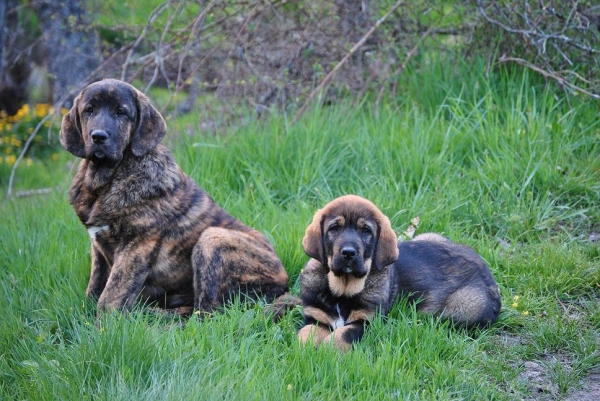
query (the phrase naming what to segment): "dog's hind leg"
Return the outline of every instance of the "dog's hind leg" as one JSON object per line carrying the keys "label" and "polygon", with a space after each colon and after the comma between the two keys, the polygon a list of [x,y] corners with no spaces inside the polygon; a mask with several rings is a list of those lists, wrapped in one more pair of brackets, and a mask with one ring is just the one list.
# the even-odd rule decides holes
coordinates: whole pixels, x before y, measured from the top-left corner
{"label": "dog's hind leg", "polygon": [[451,294],[446,299],[442,316],[449,318],[458,326],[475,327],[484,327],[495,321],[499,310],[498,306],[494,304],[494,300],[489,296],[489,292],[486,288],[466,286],[457,290]]}
{"label": "dog's hind leg", "polygon": [[213,311],[240,291],[254,299],[264,296],[269,302],[288,291],[288,277],[279,259],[271,247],[266,244],[266,240],[257,237],[258,232],[251,233],[226,229],[221,227],[210,227],[203,232],[194,248],[192,256],[192,266],[194,271],[195,309],[207,312]]}

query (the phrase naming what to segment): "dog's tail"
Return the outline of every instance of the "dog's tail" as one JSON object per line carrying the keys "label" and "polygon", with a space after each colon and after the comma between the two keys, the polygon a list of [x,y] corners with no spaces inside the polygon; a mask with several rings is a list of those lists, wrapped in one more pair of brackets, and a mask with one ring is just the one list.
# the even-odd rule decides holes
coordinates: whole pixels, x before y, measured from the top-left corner
{"label": "dog's tail", "polygon": [[273,322],[278,322],[287,312],[293,309],[298,306],[302,305],[301,299],[296,296],[292,295],[288,292],[287,292],[276,298],[271,304],[269,304],[265,309],[265,314],[272,316]]}

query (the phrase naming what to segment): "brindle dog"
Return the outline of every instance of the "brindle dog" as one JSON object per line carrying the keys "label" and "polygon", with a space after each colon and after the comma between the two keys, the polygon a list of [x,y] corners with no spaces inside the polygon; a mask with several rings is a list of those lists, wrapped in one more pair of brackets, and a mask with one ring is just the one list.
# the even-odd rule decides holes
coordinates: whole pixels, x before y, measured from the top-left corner
{"label": "brindle dog", "polygon": [[212,312],[240,291],[252,298],[262,297],[271,302],[288,291],[288,276],[269,241],[259,232],[243,224],[221,208],[178,167],[169,151],[159,143],[166,133],[166,122],[145,95],[127,83],[110,78],[89,85],[76,98],[71,109],[63,118],[60,138],[62,146],[82,160],[69,192],[70,202],[90,235],[92,248],[91,276],[86,291],[87,296],[97,299],[99,309],[128,310],[138,301],[183,314],[188,314],[193,310]]}
{"label": "brindle dog", "polygon": [[324,342],[331,342],[340,349],[347,350],[363,336],[365,327],[378,310],[386,315],[399,297],[406,296],[418,302],[417,309],[423,312],[444,316],[456,324],[471,327],[482,327],[496,320],[500,309],[500,298],[498,288],[487,265],[474,251],[465,246],[453,243],[439,234],[424,234],[411,241],[398,242],[388,218],[370,201],[354,195],[347,195],[334,200],[316,213],[303,238],[303,247],[310,259],[300,275],[301,292],[305,321],[297,336],[302,343],[312,340],[317,345]]}

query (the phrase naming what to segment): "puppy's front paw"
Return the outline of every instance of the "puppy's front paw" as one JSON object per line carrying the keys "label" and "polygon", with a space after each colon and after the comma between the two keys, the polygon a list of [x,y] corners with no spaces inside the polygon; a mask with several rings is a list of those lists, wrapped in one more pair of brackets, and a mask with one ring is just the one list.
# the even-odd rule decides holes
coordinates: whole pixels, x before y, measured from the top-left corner
{"label": "puppy's front paw", "polygon": [[330,336],[331,332],[329,328],[322,325],[314,324],[308,324],[301,328],[298,333],[298,339],[301,344],[312,343],[317,347],[322,341]]}

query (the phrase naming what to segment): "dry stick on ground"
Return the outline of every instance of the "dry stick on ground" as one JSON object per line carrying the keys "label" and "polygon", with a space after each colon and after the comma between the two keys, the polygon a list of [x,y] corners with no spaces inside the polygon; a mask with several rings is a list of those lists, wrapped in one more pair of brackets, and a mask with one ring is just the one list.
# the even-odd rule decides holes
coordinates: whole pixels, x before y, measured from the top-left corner
{"label": "dry stick on ground", "polygon": [[312,99],[330,82],[334,75],[346,62],[366,41],[387,18],[399,7],[405,3],[402,1],[398,1],[383,17],[379,19],[371,29],[360,39],[340,61],[327,75],[318,86],[308,97],[293,119],[291,123],[293,125],[299,120],[307,108]]}

